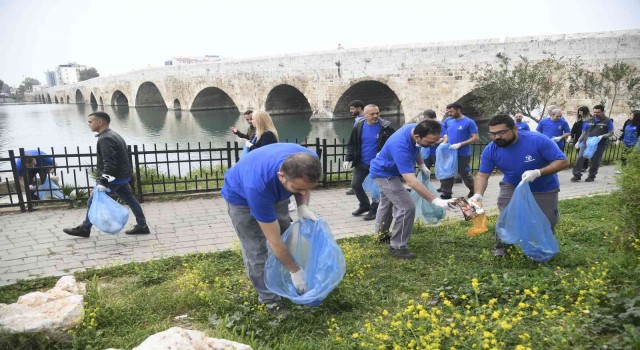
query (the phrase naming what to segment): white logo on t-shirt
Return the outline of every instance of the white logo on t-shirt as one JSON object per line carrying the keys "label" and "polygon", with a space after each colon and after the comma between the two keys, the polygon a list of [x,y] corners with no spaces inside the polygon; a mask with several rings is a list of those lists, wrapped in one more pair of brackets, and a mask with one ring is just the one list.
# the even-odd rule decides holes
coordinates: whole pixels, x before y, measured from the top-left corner
{"label": "white logo on t-shirt", "polygon": [[526,155],[525,158],[525,162],[531,162],[536,160],[530,155]]}
{"label": "white logo on t-shirt", "polygon": [[459,126],[458,129],[458,130],[462,130],[463,128],[463,126]]}

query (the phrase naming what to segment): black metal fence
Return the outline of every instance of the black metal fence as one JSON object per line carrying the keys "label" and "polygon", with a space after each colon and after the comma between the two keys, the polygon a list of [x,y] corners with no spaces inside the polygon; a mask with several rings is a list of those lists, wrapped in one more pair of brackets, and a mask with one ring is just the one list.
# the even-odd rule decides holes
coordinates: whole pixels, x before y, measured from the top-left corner
{"label": "black metal fence", "polygon": [[[24,148],[20,148],[17,152],[10,150],[7,157],[0,157],[0,207],[19,207],[21,211],[32,211],[34,206],[46,203],[67,202],[86,200],[95,183],[95,171],[96,155],[92,146],[83,151],[77,146],[74,150],[66,147],[62,150],[42,149],[45,154],[27,155]],[[129,146],[130,158],[134,172],[131,184],[138,199],[143,202],[145,198],[162,195],[199,193],[219,191],[223,184],[225,171],[239,160],[243,148],[236,142],[228,142],[224,147],[216,147],[209,143],[186,144],[141,146],[135,145]],[[349,183],[352,172],[341,169],[346,152],[346,143],[342,140],[315,139],[312,143],[306,140],[300,144],[298,140],[292,141],[313,150],[320,155],[324,173],[320,186],[327,187],[342,183]],[[622,147],[611,142],[603,158],[603,164],[607,164],[619,159],[622,153]],[[487,143],[472,144],[472,172],[477,172],[481,154]],[[40,167],[38,173],[39,177],[34,177],[34,170],[28,168],[26,162],[27,158],[35,158],[39,163],[48,158],[55,163],[51,166]],[[566,143],[564,151],[572,164],[577,159],[577,151],[572,143]],[[59,189],[47,186],[48,177]],[[25,173],[29,176],[18,176]]]}

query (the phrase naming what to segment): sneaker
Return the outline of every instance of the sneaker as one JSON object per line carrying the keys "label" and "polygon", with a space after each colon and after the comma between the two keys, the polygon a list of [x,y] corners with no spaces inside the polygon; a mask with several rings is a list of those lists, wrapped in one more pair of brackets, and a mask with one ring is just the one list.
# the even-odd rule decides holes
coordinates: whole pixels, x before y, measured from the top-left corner
{"label": "sneaker", "polygon": [[392,256],[399,259],[404,259],[409,260],[417,258],[416,254],[412,253],[408,248],[397,248],[389,247],[389,251]]}
{"label": "sneaker", "polygon": [[587,177],[585,180],[585,182],[593,182],[595,179],[595,177]]}
{"label": "sneaker", "polygon": [[370,207],[363,207],[359,206],[357,210],[353,211],[352,214],[354,216],[359,216],[366,212],[368,212],[370,211]]}
{"label": "sneaker", "polygon": [[379,234],[375,241],[379,244],[390,244],[391,237],[390,235],[386,233],[381,233],[383,234]]}
{"label": "sneaker", "polygon": [[352,189],[350,189],[346,191],[346,195],[355,195],[355,191]]}
{"label": "sneaker", "polygon": [[577,182],[581,181],[581,178],[577,176],[573,176],[570,180],[572,182]]}
{"label": "sneaker", "polygon": [[268,314],[275,317],[280,317],[288,313],[288,311],[284,304],[281,300],[275,300],[277,301],[270,302],[265,304],[265,309]]}
{"label": "sneaker", "polygon": [[445,200],[452,199],[452,196],[450,195],[445,194],[441,194],[440,197],[440,198]]}
{"label": "sneaker", "polygon": [[618,175],[622,174],[622,172],[618,170],[617,171],[616,169],[615,174]]}
{"label": "sneaker", "polygon": [[296,204],[294,202],[290,202],[288,205],[288,211],[291,212],[295,211],[297,208]]}
{"label": "sneaker", "polygon": [[67,228],[63,229],[63,232],[69,235],[74,236],[80,237],[87,238],[90,236],[90,230],[85,230],[82,225],[72,228]]}
{"label": "sneaker", "polygon": [[370,209],[366,216],[362,219],[365,221],[368,221],[375,220],[379,203],[377,202],[373,202],[371,205]]}
{"label": "sneaker", "polygon": [[492,250],[492,254],[496,257],[504,257],[508,256],[508,254],[505,247],[499,247]]}
{"label": "sneaker", "polygon": [[150,234],[150,231],[148,226],[146,225],[143,226],[139,225],[136,224],[132,229],[125,231],[125,234],[133,235],[138,234]]}

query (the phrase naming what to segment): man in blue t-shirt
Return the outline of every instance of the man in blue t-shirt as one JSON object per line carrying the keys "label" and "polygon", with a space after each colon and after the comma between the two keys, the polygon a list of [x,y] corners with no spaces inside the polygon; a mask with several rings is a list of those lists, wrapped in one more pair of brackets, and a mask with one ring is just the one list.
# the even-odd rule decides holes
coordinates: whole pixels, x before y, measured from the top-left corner
{"label": "man in blue t-shirt", "polygon": [[347,148],[347,152],[343,166],[344,171],[348,171],[353,167],[353,173],[351,186],[354,191],[359,202],[359,207],[351,215],[358,216],[366,212],[369,212],[363,219],[367,221],[375,219],[378,206],[378,199],[373,199],[371,204],[367,195],[364,190],[362,185],[365,179],[369,174],[370,163],[375,157],[387,140],[395,130],[390,126],[390,122],[380,118],[379,108],[375,105],[371,104],[364,108],[365,119],[358,122],[352,131]]}
{"label": "man in blue t-shirt", "polygon": [[[510,201],[516,186],[522,181],[530,182],[530,187],[536,201],[554,229],[558,221],[558,203],[559,181],[556,173],[566,167],[569,163],[563,152],[546,136],[532,132],[518,130],[512,118],[507,115],[497,115],[489,120],[489,135],[493,142],[489,143],[482,153],[479,171],[475,180],[475,194],[470,198],[470,202],[481,202],[490,176],[496,168],[504,174],[501,182],[497,203],[498,207],[501,212],[505,209]],[[494,256],[503,256],[507,255],[505,244],[496,236],[496,247],[493,251]]]}
{"label": "man in blue t-shirt", "polygon": [[[447,113],[449,117],[443,123],[441,135],[443,139],[442,143],[446,143],[451,144],[450,149],[457,150],[458,166],[458,173],[465,185],[469,190],[467,198],[474,194],[473,179],[470,172],[471,150],[471,144],[475,142],[479,139],[477,126],[475,122],[461,113],[461,106],[458,102],[447,105]],[[452,189],[455,181],[454,176],[450,178],[441,180],[441,184],[440,189],[442,193],[441,199],[451,199],[453,194]]]}
{"label": "man in blue t-shirt", "polygon": [[[24,175],[21,157],[16,158],[16,168],[20,183],[22,187],[32,199],[38,200],[39,198],[36,191],[37,189],[37,185],[43,184],[47,176],[51,176],[51,180],[57,180],[57,176],[53,175],[55,163],[52,157],[37,157],[48,154],[40,150],[36,149],[37,150],[27,150],[24,152],[26,157],[26,177]],[[28,178],[29,188],[25,189],[25,179]]]}
{"label": "man in blue t-shirt", "polygon": [[[440,138],[441,125],[437,121],[425,120],[417,124],[411,123],[402,127],[392,135],[370,165],[370,173],[381,193],[379,206],[376,217],[375,231],[380,243],[390,242],[390,252],[393,257],[404,259],[413,259],[417,256],[410,251],[407,246],[414,223],[416,207],[409,194],[405,189],[402,183],[403,178],[409,187],[423,198],[440,207],[447,208],[449,201],[445,201],[430,192],[417,178],[414,172],[414,166],[416,162],[424,176],[430,177],[430,171],[426,167],[420,154],[421,147],[429,147],[437,142]],[[395,220],[392,235],[388,234],[392,219]]]}
{"label": "man in blue t-shirt", "polygon": [[579,139],[575,143],[575,148],[580,150],[576,163],[573,169],[573,177],[569,180],[572,182],[577,182],[581,180],[582,172],[585,160],[584,153],[586,149],[586,140],[590,137],[600,137],[596,151],[591,158],[591,164],[588,171],[588,176],[584,182],[593,182],[598,172],[601,161],[609,142],[609,138],[613,136],[614,130],[613,120],[604,115],[604,105],[597,105],[593,107],[593,116],[583,122],[582,133]]}
{"label": "man in blue t-shirt", "polygon": [[539,132],[551,139],[556,143],[560,150],[564,150],[565,141],[571,134],[571,130],[567,122],[562,116],[562,109],[556,108],[551,111],[551,114],[549,118],[545,118],[541,120],[536,129]]}
{"label": "man in blue t-shirt", "polygon": [[530,131],[530,127],[529,127],[528,123],[523,121],[523,114],[519,112],[514,115],[515,123],[519,131]]}
{"label": "man in blue t-shirt", "polygon": [[264,146],[249,153],[226,172],[221,193],[228,205],[228,212],[235,230],[240,240],[245,269],[258,294],[259,302],[266,304],[268,312],[276,315],[285,309],[280,297],[267,289],[264,280],[264,267],[270,247],[278,260],[290,271],[292,282],[301,295],[306,291],[305,273],[295,260],[280,237],[290,225],[290,218],[288,208],[289,198],[294,195],[298,208],[298,214],[301,219],[317,220],[316,216],[308,207],[311,189],[317,186],[322,173],[321,165],[317,154],[299,145],[288,143],[277,143]]}

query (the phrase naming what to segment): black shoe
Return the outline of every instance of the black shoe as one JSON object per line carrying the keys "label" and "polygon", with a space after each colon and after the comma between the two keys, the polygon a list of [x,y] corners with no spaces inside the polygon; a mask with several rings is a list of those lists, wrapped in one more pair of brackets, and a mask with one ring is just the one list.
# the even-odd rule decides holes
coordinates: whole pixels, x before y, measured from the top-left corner
{"label": "black shoe", "polygon": [[346,195],[355,195],[355,191],[352,189],[350,189],[346,191]]}
{"label": "black shoe", "polygon": [[370,211],[370,207],[358,207],[358,209],[352,212],[353,217],[354,216],[358,216],[361,215],[366,212],[368,212]]}
{"label": "black shoe", "polygon": [[72,228],[67,228],[63,229],[63,232],[69,235],[74,236],[86,238],[90,237],[90,230],[85,230],[82,225]]}
{"label": "black shoe", "polygon": [[146,225],[143,226],[139,225],[135,225],[132,229],[125,231],[125,234],[133,235],[138,234],[150,234],[150,231],[148,226]]}
{"label": "black shoe", "polygon": [[574,176],[569,180],[572,182],[577,182],[581,181],[581,177],[575,176]]}
{"label": "black shoe", "polygon": [[474,194],[474,191],[470,191],[467,196],[467,198],[471,198]]}
{"label": "black shoe", "polygon": [[265,304],[265,309],[269,315],[276,317],[280,317],[288,313],[288,311],[284,304],[281,300],[278,300]]}
{"label": "black shoe", "polygon": [[444,191],[440,188],[439,187],[436,191],[439,193],[442,193]]}
{"label": "black shoe", "polygon": [[585,180],[585,182],[593,182],[595,179],[595,177],[587,177]]}
{"label": "black shoe", "polygon": [[389,251],[392,256],[396,258],[402,259],[406,259],[408,260],[417,258],[416,254],[412,253],[408,248],[395,248],[389,247]]}
{"label": "black shoe", "polygon": [[375,220],[377,213],[378,206],[378,202],[373,202],[368,213],[363,219],[363,220],[368,221]]}
{"label": "black shoe", "polygon": [[390,235],[386,233],[381,233],[383,234],[379,234],[375,241],[379,244],[390,244],[391,237]]}
{"label": "black shoe", "polygon": [[452,199],[452,196],[450,195],[445,194],[441,194],[440,197],[440,198],[445,200]]}

